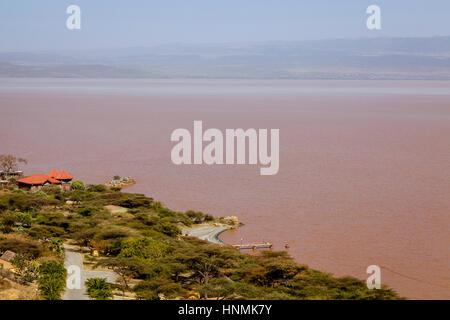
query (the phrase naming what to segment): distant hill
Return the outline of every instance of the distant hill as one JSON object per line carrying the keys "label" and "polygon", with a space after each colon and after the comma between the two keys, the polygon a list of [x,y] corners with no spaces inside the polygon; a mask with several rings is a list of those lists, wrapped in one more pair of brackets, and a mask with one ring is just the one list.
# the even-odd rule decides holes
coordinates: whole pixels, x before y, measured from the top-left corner
{"label": "distant hill", "polygon": [[87,78],[191,78],[308,79],[417,79],[450,80],[450,37],[432,37],[430,38],[395,38],[345,39],[293,42],[234,43],[197,45],[175,44],[150,47],[139,47],[111,50],[23,53],[16,52],[0,53],[0,77],[64,77]]}

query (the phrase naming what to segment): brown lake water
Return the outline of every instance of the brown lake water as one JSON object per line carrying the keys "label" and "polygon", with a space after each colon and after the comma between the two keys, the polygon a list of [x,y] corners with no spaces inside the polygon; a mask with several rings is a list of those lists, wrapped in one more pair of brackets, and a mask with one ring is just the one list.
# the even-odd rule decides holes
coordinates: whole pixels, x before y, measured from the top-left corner
{"label": "brown lake water", "polygon": [[[104,183],[114,175],[133,176],[138,183],[127,191],[146,193],[175,210],[200,210],[217,216],[236,215],[245,225],[238,230],[224,233],[221,238],[228,243],[272,241],[279,250],[288,242],[290,254],[301,263],[338,275],[352,275],[365,280],[367,266],[375,264],[382,268],[382,283],[389,285],[408,298],[450,299],[450,82],[326,81],[124,80],[0,79],[0,153],[8,153],[27,158],[26,174],[46,173],[55,168],[64,170],[89,183]],[[175,128],[186,128],[193,132],[193,120],[202,120],[204,128],[269,128],[280,128],[280,170],[276,176],[260,176],[258,166],[245,165],[223,166],[216,165],[178,166],[172,164],[170,135]]]}

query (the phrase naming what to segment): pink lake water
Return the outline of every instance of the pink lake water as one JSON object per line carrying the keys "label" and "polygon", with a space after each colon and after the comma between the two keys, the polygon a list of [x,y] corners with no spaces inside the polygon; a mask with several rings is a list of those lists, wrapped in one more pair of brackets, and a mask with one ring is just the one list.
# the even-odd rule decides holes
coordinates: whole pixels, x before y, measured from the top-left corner
{"label": "pink lake water", "polygon": [[[272,241],[277,249],[284,250],[284,243],[290,244],[289,253],[301,263],[338,275],[352,275],[362,279],[367,278],[366,268],[373,264],[381,266],[383,283],[395,288],[401,295],[415,299],[450,299],[450,82],[352,81],[123,80],[0,79],[0,153],[8,153],[27,158],[26,174],[46,173],[54,168],[63,169],[88,183],[104,183],[114,175],[133,176],[138,183],[127,191],[146,193],[175,210],[200,210],[217,216],[236,215],[245,225],[237,230],[224,233],[221,238],[228,243]],[[280,170],[276,176],[260,176],[258,166],[243,165],[225,166],[177,166],[172,164],[170,134],[176,128],[186,128],[193,132],[193,120],[202,120],[204,128],[269,128],[280,128]]]}

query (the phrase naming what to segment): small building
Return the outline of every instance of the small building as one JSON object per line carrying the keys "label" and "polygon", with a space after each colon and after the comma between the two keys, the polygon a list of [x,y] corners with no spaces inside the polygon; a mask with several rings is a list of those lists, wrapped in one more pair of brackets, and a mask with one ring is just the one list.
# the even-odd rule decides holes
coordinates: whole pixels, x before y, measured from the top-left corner
{"label": "small building", "polygon": [[23,176],[23,171],[0,171],[0,177],[1,179],[6,180],[10,178],[19,178]]}
{"label": "small building", "polygon": [[11,180],[16,180],[24,176],[22,171],[0,171],[0,189],[6,188],[9,184],[10,184]]}
{"label": "small building", "polygon": [[39,175],[34,175],[23,178],[16,181],[18,183],[18,187],[21,189],[28,190],[34,192],[39,191],[43,186],[50,185],[57,185],[61,186],[62,182],[56,179],[49,177],[48,175],[38,174]]}
{"label": "small building", "polygon": [[23,177],[23,171],[0,171],[0,180],[4,180],[6,181],[12,178],[17,179]]}

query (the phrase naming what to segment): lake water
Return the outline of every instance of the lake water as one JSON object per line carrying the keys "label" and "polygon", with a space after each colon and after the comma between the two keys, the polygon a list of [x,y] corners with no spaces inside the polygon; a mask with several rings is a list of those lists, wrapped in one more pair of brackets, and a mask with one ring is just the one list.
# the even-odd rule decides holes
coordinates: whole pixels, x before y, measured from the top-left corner
{"label": "lake water", "polygon": [[[45,173],[55,168],[62,169],[89,183],[104,183],[116,174],[135,177],[138,184],[126,190],[148,194],[176,210],[200,210],[217,216],[236,215],[245,225],[238,230],[224,233],[221,238],[229,243],[271,240],[280,251],[288,242],[290,254],[301,263],[339,275],[352,275],[365,280],[368,265],[376,264],[382,268],[382,281],[409,298],[450,299],[450,82],[390,81],[187,80],[84,80],[54,79],[0,79],[0,153],[8,153],[27,158],[26,174]],[[276,176],[259,176],[259,166],[242,165],[228,166],[175,166],[170,160],[170,134],[176,128],[188,128],[192,133],[194,120],[202,120],[204,128],[269,128],[280,128],[280,170]]]}

